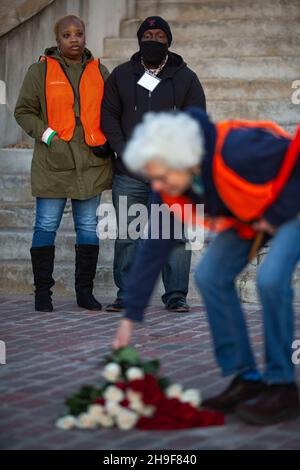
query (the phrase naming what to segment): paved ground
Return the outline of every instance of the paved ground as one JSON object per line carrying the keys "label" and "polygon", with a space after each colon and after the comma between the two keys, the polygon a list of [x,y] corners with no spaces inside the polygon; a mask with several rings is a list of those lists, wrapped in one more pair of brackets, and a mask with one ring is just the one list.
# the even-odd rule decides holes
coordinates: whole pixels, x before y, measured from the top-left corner
{"label": "paved ground", "polygon": [[[1,296],[0,301],[0,339],[7,343],[7,364],[0,366],[0,448],[5,449],[195,449],[300,449],[300,420],[264,428],[246,426],[233,417],[227,419],[226,426],[222,427],[168,432],[145,432],[139,431],[125,432],[114,430],[81,431],[77,430],[64,432],[55,428],[54,421],[62,412],[65,396],[78,389],[81,384],[96,382],[102,367],[98,365],[103,355],[108,352],[119,315],[104,313],[90,313],[77,308],[73,299],[59,299],[55,301],[56,311],[50,314],[36,314],[32,307],[32,297],[16,298]],[[220,390],[227,382],[220,378],[212,353],[210,338],[203,308],[197,305],[190,313],[178,316],[162,311],[160,307],[152,307],[148,314],[148,328],[140,327],[135,337],[135,343],[145,358],[161,357],[163,364],[163,372],[173,380],[192,387],[201,387],[204,396]],[[262,357],[261,315],[256,305],[247,305],[246,309],[254,347],[260,362]],[[298,309],[296,338],[300,338],[300,309]],[[300,365],[297,372],[300,377]]]}

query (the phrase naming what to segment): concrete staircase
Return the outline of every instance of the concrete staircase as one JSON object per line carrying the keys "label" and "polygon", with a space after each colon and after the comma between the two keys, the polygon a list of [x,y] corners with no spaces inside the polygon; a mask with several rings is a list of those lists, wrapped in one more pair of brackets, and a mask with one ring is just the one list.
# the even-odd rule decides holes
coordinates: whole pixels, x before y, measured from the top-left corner
{"label": "concrete staircase", "polygon": [[185,0],[177,1],[137,0],[136,5],[136,18],[124,20],[120,25],[120,38],[106,38],[104,53],[107,58],[106,62],[110,69],[129,58],[137,49],[136,32],[141,19],[151,14],[158,14],[170,21],[174,40],[171,49],[182,55],[190,67],[196,71],[203,84],[208,101],[208,110],[214,119],[223,119],[235,117],[253,119],[272,119],[292,131],[295,123],[299,122],[300,109],[291,103],[292,81],[299,79],[300,69],[299,49],[300,45],[299,21],[300,17],[300,0],[267,0],[262,2],[258,0],[197,0],[191,1]]}
{"label": "concrete staircase", "polygon": [[[135,17],[121,21],[119,38],[105,38],[104,61],[110,69],[129,58],[137,49],[136,32],[140,21],[148,15],[158,14],[170,21],[174,38],[172,49],[183,56],[189,66],[197,72],[205,90],[208,102],[208,110],[215,119],[237,118],[258,119],[272,119],[291,131],[300,120],[300,107],[291,103],[292,82],[300,77],[300,34],[299,30],[300,0],[242,0],[187,0],[175,1],[137,0]],[[29,252],[34,216],[34,202],[31,196],[29,172],[32,150],[0,149],[0,293],[32,293],[32,279]],[[57,240],[57,259],[54,273],[56,280],[55,293],[62,295],[73,294],[74,252],[74,236],[71,210],[67,205]],[[112,275],[113,241],[102,241],[96,284],[97,295],[114,298],[115,290]],[[255,282],[256,268],[263,256],[263,252],[242,275],[237,283],[243,300],[250,302],[256,301]],[[189,300],[198,302],[198,297],[192,281]],[[193,269],[201,253],[193,253]],[[107,201],[111,198],[110,192],[105,192],[102,199]],[[161,283],[156,293],[156,298],[161,291]],[[297,299],[300,299],[300,293],[297,287]],[[299,270],[296,277],[300,280]]]}
{"label": "concrete staircase", "polygon": [[[31,245],[32,231],[34,220],[34,200],[31,195],[30,182],[30,166],[32,155],[32,150],[10,149],[0,149],[0,191],[1,195],[0,210],[0,293],[13,293],[32,292],[32,276],[29,250]],[[74,247],[75,239],[71,207],[67,204],[57,239],[55,270],[54,274],[56,279],[55,292],[61,295],[67,295],[74,292]],[[109,241],[103,241],[99,270],[97,276],[97,285],[99,293],[105,291],[105,294],[113,288],[112,271],[111,267],[113,251],[113,243]],[[106,191],[103,195],[104,202],[110,197],[110,192]]]}

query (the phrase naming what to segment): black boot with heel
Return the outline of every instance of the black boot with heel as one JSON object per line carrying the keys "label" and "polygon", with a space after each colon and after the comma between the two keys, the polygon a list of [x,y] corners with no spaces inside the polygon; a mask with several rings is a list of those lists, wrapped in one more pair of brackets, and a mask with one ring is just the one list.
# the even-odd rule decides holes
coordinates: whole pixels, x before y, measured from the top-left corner
{"label": "black boot with heel", "polygon": [[55,282],[52,276],[54,266],[55,246],[46,246],[42,247],[32,247],[30,250],[34,278],[35,294],[35,310],[41,312],[52,312],[53,310],[52,297],[51,299],[52,293],[51,288],[55,283]]}
{"label": "black boot with heel", "polygon": [[75,287],[77,302],[78,306],[90,310],[98,311],[103,309],[102,308],[101,304],[97,301],[93,295],[93,282],[95,277],[99,251],[99,245],[81,245],[75,245],[76,258],[75,269]]}

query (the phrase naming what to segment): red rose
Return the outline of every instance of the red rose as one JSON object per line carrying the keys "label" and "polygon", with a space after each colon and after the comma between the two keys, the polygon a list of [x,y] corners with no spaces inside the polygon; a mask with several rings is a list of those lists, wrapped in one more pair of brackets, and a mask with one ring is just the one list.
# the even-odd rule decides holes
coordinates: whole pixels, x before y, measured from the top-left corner
{"label": "red rose", "polygon": [[139,393],[142,395],[142,399],[145,405],[156,405],[165,398],[163,391],[161,390],[157,379],[154,375],[150,374],[145,374],[144,378],[142,379],[133,380],[129,382],[128,387],[134,391]]}
{"label": "red rose", "polygon": [[204,427],[212,425],[219,425],[224,424],[224,418],[222,414],[214,411],[206,410],[200,410],[187,403],[181,403],[177,398],[166,398],[160,402],[153,417],[149,418],[145,417],[140,418],[137,424],[137,428],[144,430],[148,429],[163,430],[171,430],[198,427]]}
{"label": "red rose", "polygon": [[121,381],[114,384],[117,388],[118,388],[123,391],[126,390],[127,386],[126,382],[123,382]]}
{"label": "red rose", "polygon": [[103,398],[99,397],[98,397],[94,400],[94,404],[103,405],[105,404],[105,400]]}
{"label": "red rose", "polygon": [[126,399],[125,399],[121,401],[120,404],[122,407],[127,408],[129,407],[129,401]]}

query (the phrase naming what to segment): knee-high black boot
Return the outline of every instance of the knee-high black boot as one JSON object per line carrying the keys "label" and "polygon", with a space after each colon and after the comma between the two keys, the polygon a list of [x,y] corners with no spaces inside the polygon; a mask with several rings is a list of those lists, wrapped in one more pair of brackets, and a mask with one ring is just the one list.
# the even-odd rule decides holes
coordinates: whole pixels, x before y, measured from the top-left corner
{"label": "knee-high black boot", "polygon": [[55,282],[52,276],[54,266],[55,246],[46,246],[42,247],[32,247],[30,250],[33,270],[35,291],[35,311],[48,312],[54,311],[51,298],[52,293],[51,288],[55,283]]}
{"label": "knee-high black boot", "polygon": [[75,287],[77,302],[78,306],[90,310],[101,310],[102,308],[101,304],[97,301],[93,295],[93,282],[95,277],[99,250],[99,245],[83,245],[75,245],[76,258],[75,269]]}

